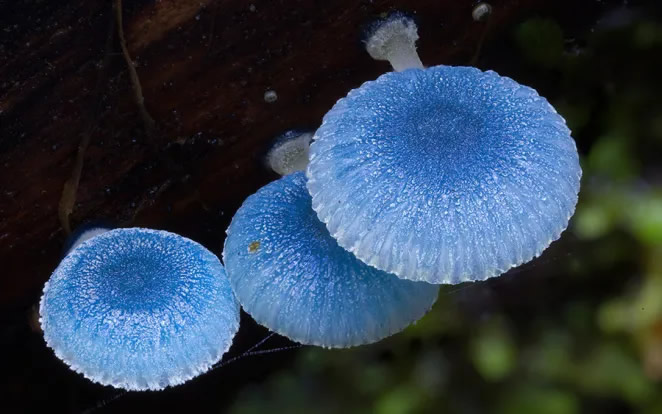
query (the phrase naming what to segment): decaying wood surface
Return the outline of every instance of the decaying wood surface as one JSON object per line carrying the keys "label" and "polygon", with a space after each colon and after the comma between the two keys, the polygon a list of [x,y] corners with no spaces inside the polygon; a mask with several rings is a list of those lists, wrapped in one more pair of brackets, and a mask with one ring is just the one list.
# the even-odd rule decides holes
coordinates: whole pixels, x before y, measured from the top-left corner
{"label": "decaying wood surface", "polygon": [[[244,199],[274,177],[261,163],[262,155],[275,135],[292,128],[315,128],[334,102],[352,89],[390,69],[387,63],[372,61],[360,44],[361,27],[379,15],[398,9],[413,14],[419,21],[419,50],[424,64],[468,64],[477,49],[486,24],[471,21],[472,1],[443,0],[383,1],[228,1],[196,0],[125,1],[122,14],[127,51],[134,63],[144,99],[145,114],[141,112],[120,43],[112,1],[67,2],[0,0],[0,304],[21,306],[38,300],[41,288],[57,264],[69,222],[72,228],[87,220],[109,219],[123,226],[144,226],[174,231],[198,241],[219,254],[228,222]],[[487,41],[513,22],[543,4],[542,0],[494,0]],[[277,101],[268,104],[263,96],[266,90],[276,91]],[[145,113],[155,121],[146,128]]]}

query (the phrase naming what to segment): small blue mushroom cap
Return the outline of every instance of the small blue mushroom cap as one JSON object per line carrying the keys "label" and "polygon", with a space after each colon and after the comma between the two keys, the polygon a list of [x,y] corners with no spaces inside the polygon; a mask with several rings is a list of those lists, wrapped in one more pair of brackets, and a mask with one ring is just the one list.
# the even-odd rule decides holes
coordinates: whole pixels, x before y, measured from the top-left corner
{"label": "small blue mushroom cap", "polygon": [[420,282],[406,281],[366,265],[338,245],[318,219],[311,207],[311,199],[305,187],[305,174],[299,171],[269,184],[247,199],[235,215],[228,229],[223,255],[229,279],[242,306],[258,323],[297,342],[327,347],[347,347],[374,342],[398,332],[424,315],[436,301],[438,286]]}
{"label": "small blue mushroom cap", "polygon": [[367,264],[407,279],[439,283],[454,283],[481,280],[500,274],[539,255],[566,228],[577,201],[581,174],[576,147],[563,118],[534,90],[491,71],[484,72],[472,67],[437,66],[425,70],[415,69],[388,73],[353,90],[326,114],[311,146],[307,185],[312,198],[312,206],[337,242]]}
{"label": "small blue mushroom cap", "polygon": [[60,359],[92,381],[128,390],[157,390],[182,383],[208,370],[229,348],[239,325],[239,307],[223,268],[217,257],[202,246],[188,239],[169,232],[137,228],[112,230],[89,239],[69,253],[62,261],[46,284],[40,305],[40,320],[46,342]]}

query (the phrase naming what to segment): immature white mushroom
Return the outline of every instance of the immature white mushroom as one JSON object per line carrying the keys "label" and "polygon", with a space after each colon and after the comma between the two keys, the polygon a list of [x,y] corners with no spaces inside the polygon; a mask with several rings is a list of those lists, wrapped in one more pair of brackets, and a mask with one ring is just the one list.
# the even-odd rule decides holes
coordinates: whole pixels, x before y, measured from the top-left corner
{"label": "immature white mushroom", "polygon": [[290,130],[276,138],[272,146],[267,153],[265,159],[266,165],[279,175],[287,175],[296,171],[304,171],[308,163],[309,149],[313,135],[313,131],[297,130]]}
{"label": "immature white mushroom", "polygon": [[481,2],[474,7],[472,11],[472,20],[479,22],[486,21],[489,17],[491,15],[492,9],[491,5],[487,3]]}
{"label": "immature white mushroom", "polygon": [[400,13],[394,13],[387,18],[376,22],[368,29],[368,34],[365,44],[366,49],[370,56],[377,60],[387,60],[392,66],[394,70],[399,71],[411,68],[418,68],[422,69],[424,67],[416,51],[416,42],[419,38],[416,25],[410,17]]}

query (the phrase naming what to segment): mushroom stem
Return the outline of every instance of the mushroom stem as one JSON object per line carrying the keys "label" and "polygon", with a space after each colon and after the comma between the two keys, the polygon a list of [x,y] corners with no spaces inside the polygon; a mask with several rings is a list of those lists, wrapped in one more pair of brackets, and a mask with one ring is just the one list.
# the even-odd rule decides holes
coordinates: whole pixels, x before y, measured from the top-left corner
{"label": "mushroom stem", "polygon": [[389,51],[387,55],[387,59],[395,71],[403,71],[407,69],[414,68],[423,69],[424,67],[419,57],[414,43],[409,42],[408,38],[398,37],[392,40],[389,46]]}
{"label": "mushroom stem", "polygon": [[417,27],[414,20],[400,13],[397,13],[387,18],[374,23],[366,40],[366,50],[375,60],[388,60],[395,71],[402,71],[413,68],[423,69],[424,67],[417,53],[415,43],[418,38]]}

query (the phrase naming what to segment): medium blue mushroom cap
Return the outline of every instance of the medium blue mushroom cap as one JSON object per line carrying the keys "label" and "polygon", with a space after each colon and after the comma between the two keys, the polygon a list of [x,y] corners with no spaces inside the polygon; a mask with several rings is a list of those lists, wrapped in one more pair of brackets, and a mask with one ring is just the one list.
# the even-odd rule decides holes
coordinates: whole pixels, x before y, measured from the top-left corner
{"label": "medium blue mushroom cap", "polygon": [[129,390],[156,390],[181,383],[206,371],[221,358],[230,346],[239,324],[239,308],[222,265],[215,255],[193,241],[169,232],[137,228],[112,230],[87,240],[66,256],[46,283],[40,306],[41,324],[46,342],[61,360],[89,379],[99,383]]}
{"label": "medium blue mushroom cap", "polygon": [[565,230],[576,206],[581,174],[576,147],[564,120],[549,103],[532,89],[493,72],[467,67],[436,66],[423,70],[415,69],[388,73],[353,90],[327,113],[311,144],[307,186],[312,196],[312,206],[338,243],[368,264],[406,279],[442,283],[482,280],[497,275],[538,255]]}
{"label": "medium blue mushroom cap", "polygon": [[374,342],[400,331],[424,315],[437,298],[438,286],[420,282],[406,281],[368,266],[340,247],[317,217],[311,206],[311,199],[305,187],[305,174],[298,171],[269,184],[247,199],[235,215],[228,229],[223,256],[230,281],[242,306],[257,322],[297,342],[327,347],[346,347]]}

